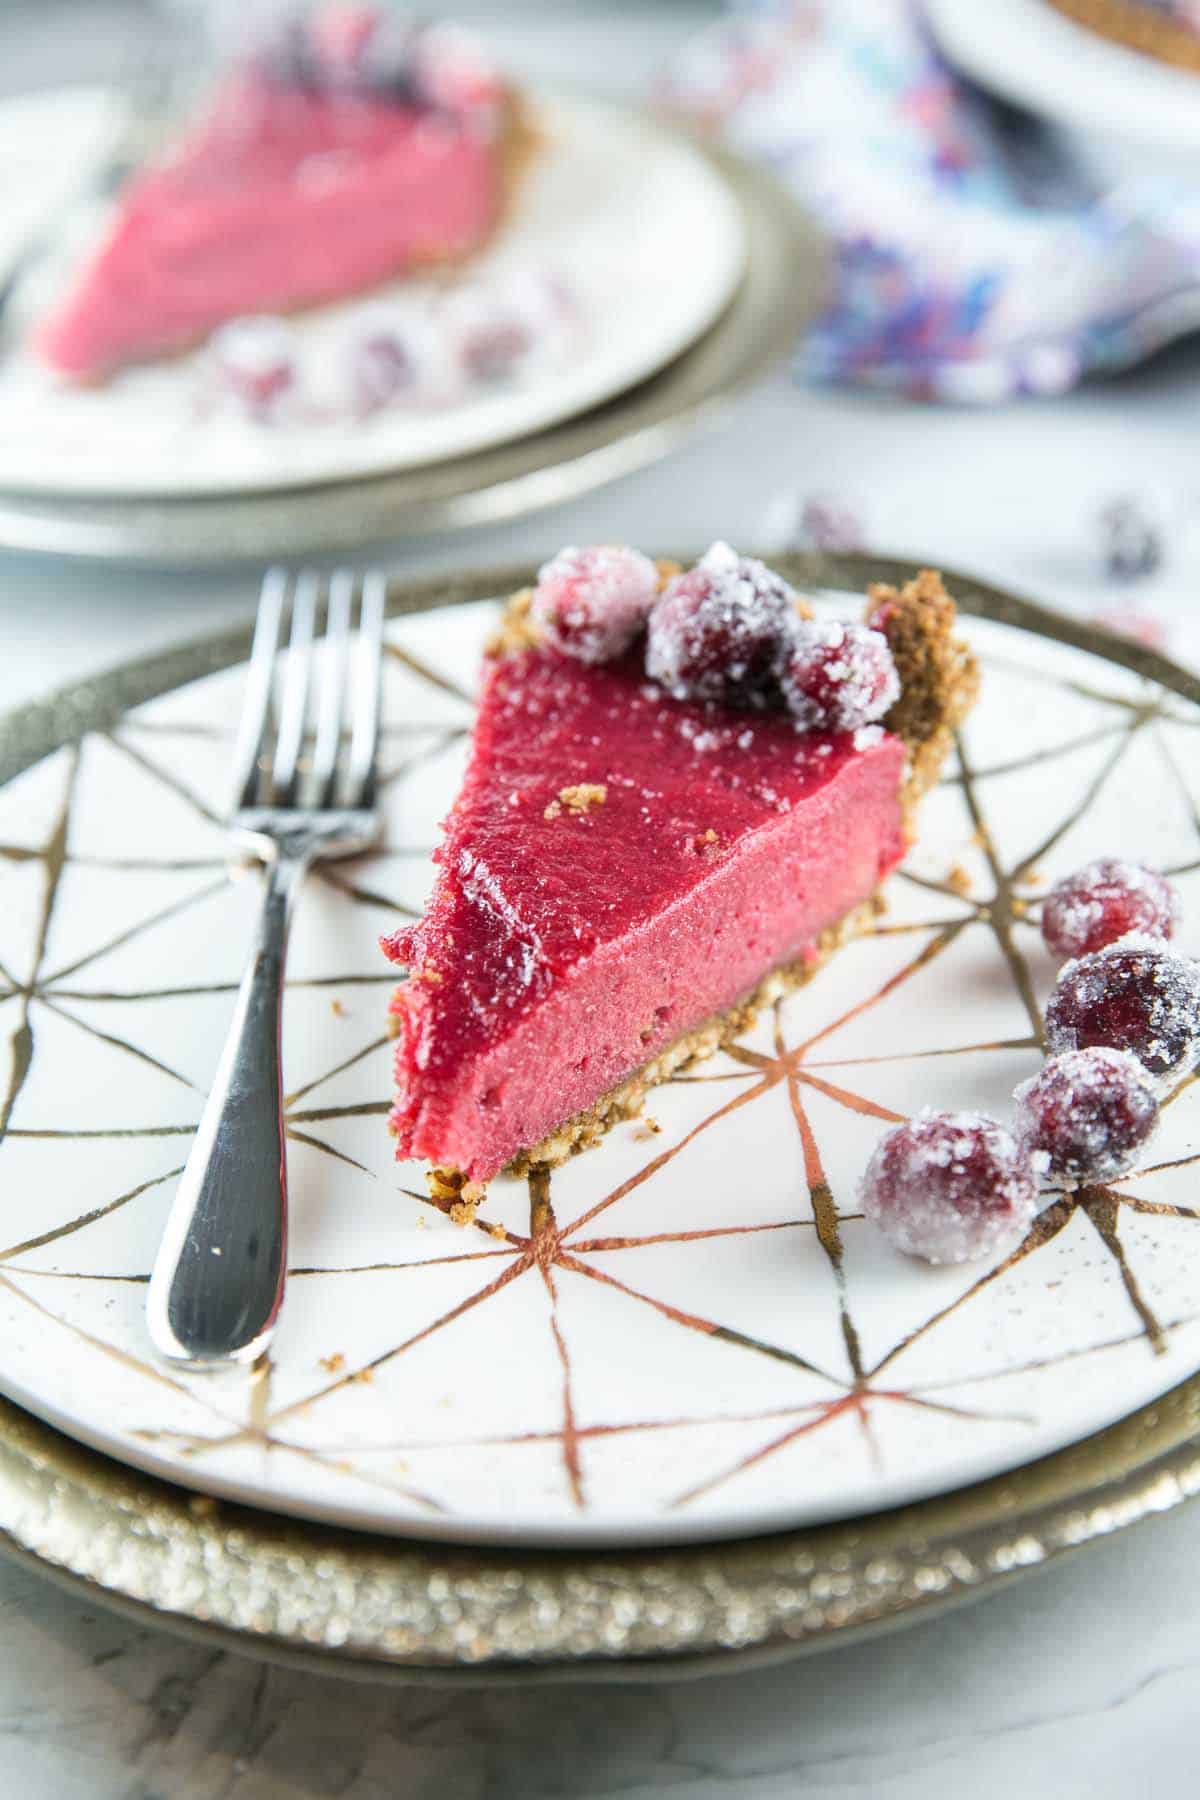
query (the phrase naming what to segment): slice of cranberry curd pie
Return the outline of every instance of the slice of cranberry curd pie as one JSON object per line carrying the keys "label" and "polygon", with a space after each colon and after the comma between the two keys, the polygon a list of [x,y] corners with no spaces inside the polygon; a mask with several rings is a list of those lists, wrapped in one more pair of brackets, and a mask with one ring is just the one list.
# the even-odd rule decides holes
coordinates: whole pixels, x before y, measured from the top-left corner
{"label": "slice of cranberry curd pie", "polygon": [[209,100],[171,148],[128,183],[97,246],[34,339],[39,356],[68,381],[96,383],[126,364],[149,360],[196,344],[223,322],[248,315],[323,305],[432,265],[461,263],[491,239],[534,151],[536,134],[520,96],[465,36],[447,25],[416,23],[386,6],[329,3],[245,10],[248,45],[226,68]]}
{"label": "slice of cranberry curd pie", "polygon": [[835,948],[873,924],[879,888],[914,837],[916,804],[935,780],[979,683],[974,658],[955,632],[955,608],[938,574],[924,571],[902,589],[872,587],[864,624],[817,620],[778,573],[720,543],[686,571],[620,546],[565,550],[542,569],[536,588],[514,596],[488,654],[467,770],[435,856],[439,872],[424,918],[383,941],[388,956],[408,969],[391,1005],[396,1043],[396,1098],[390,1121],[399,1157],[428,1160],[437,1194],[470,1202],[499,1170],[557,1164],[639,1109],[646,1089],[745,1031],[760,1006],[805,981]]}

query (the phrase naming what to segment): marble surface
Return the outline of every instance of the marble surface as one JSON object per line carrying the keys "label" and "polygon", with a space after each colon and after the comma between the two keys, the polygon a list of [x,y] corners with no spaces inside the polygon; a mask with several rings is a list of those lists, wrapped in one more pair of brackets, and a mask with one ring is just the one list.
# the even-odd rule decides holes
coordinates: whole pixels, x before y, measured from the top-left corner
{"label": "marble surface", "polygon": [[[1200,1652],[1200,1510],[1190,1508],[1085,1551],[988,1601],[907,1632],[763,1673],[664,1685],[482,1691],[389,1690],[288,1673],[197,1647],[82,1605],[41,1578],[0,1562],[0,1792],[30,1800],[277,1800],[338,1795],[348,1800],[534,1800],[534,1796],[779,1800],[795,1795],[907,1800],[971,1790],[974,1800],[1024,1793],[1028,1800],[1122,1800],[1139,1790],[1166,1797],[1192,1782],[1191,1716]],[[389,561],[411,571],[540,555],[567,539],[632,537],[652,548],[700,544],[714,533],[765,544],[788,535],[797,497],[830,493],[857,509],[873,545],[974,568],[1068,607],[1162,618],[1185,652],[1197,641],[1189,617],[1200,571],[1200,485],[1192,475],[1200,354],[1188,348],[1136,374],[1062,400],[988,413],[925,411],[852,394],[796,394],[782,373],[745,400],[719,436],[565,511],[459,540],[408,546]],[[244,617],[254,598],[246,578],[129,576],[0,558],[0,707],[136,654]],[[636,82],[706,8],[688,4],[571,8],[571,28],[547,32],[550,4],[506,8],[503,29],[517,59],[546,73],[580,73],[611,90]],[[0,89],[115,64],[141,9],[107,0],[78,5],[0,0]],[[1126,588],[1104,582],[1096,520],[1100,507],[1126,494],[1164,524],[1168,552],[1159,573]]]}
{"label": "marble surface", "polygon": [[1192,1703],[1200,1663],[1198,1514],[1186,1511],[1146,1525],[1021,1582],[1008,1593],[908,1631],[764,1672],[650,1686],[590,1686],[482,1691],[392,1690],[285,1671],[183,1642],[81,1606],[38,1577],[0,1569],[0,1785],[23,1800],[600,1800],[849,1800],[934,1800],[968,1790],[974,1800],[1116,1800],[1190,1792]]}

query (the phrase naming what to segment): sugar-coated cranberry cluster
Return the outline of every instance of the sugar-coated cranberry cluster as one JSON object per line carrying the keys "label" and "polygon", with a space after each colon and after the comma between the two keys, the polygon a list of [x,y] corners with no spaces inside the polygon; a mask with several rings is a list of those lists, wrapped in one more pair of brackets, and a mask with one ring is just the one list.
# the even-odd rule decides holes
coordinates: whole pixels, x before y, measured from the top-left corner
{"label": "sugar-coated cranberry cluster", "polygon": [[380,5],[343,3],[269,10],[265,29],[251,29],[249,60],[266,81],[306,93],[375,101],[458,114],[499,106],[504,90],[501,77],[472,37],[457,27],[407,19]]}
{"label": "sugar-coated cranberry cluster", "polygon": [[803,730],[850,731],[883,719],[900,695],[899,680],[886,637],[866,626],[806,618],[794,591],[777,572],[718,541],[693,568],[674,575],[660,588],[656,567],[637,550],[610,545],[567,549],[542,569],[533,599],[533,611],[550,642],[563,652],[594,663],[624,655],[645,631],[645,673],[677,699],[708,702],[749,710],[787,710]]}
{"label": "sugar-coated cranberry cluster", "polygon": [[216,403],[228,404],[260,425],[361,420],[404,408],[434,410],[461,403],[521,376],[535,360],[540,367],[561,360],[573,343],[579,317],[571,290],[555,271],[527,267],[460,282],[445,291],[375,301],[343,309],[340,327],[331,345],[314,345],[289,319],[252,315],[231,321],[215,333],[209,345],[205,371],[208,392]]}
{"label": "sugar-coated cranberry cluster", "polygon": [[955,1262],[986,1254],[1033,1221],[1039,1176],[1058,1188],[1109,1182],[1129,1170],[1157,1127],[1161,1083],[1193,1067],[1200,1052],[1200,964],[1173,951],[1168,942],[1179,921],[1178,896],[1169,881],[1158,872],[1118,859],[1103,859],[1065,878],[1045,897],[1041,922],[1046,943],[1056,954],[1072,956],[1061,971],[1046,1012],[1047,1063],[1015,1091],[1016,1125],[1013,1133],[983,1114],[923,1112],[884,1135],[864,1173],[861,1194],[864,1211],[900,1249],[933,1262]]}

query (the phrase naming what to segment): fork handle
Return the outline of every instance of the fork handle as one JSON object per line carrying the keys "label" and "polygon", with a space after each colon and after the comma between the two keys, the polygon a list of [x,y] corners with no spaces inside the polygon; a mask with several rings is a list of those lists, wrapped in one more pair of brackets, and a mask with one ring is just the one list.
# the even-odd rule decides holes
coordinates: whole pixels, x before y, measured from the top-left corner
{"label": "fork handle", "polygon": [[257,931],[218,1068],[171,1210],[147,1294],[147,1323],[156,1348],[167,1358],[193,1365],[251,1361],[267,1346],[283,1297],[287,1238],[287,1177],[280,1044],[285,954],[291,907],[310,858],[287,853],[286,845],[267,867]]}

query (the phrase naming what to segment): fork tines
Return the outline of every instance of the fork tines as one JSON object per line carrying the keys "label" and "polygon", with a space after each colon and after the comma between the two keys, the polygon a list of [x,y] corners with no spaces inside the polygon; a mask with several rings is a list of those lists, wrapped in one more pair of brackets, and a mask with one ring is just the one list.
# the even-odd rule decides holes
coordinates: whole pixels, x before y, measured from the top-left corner
{"label": "fork tines", "polygon": [[336,571],[326,583],[315,571],[274,568],[267,572],[262,587],[235,758],[234,806],[239,811],[256,807],[367,810],[374,805],[382,636],[387,584],[381,572]]}

